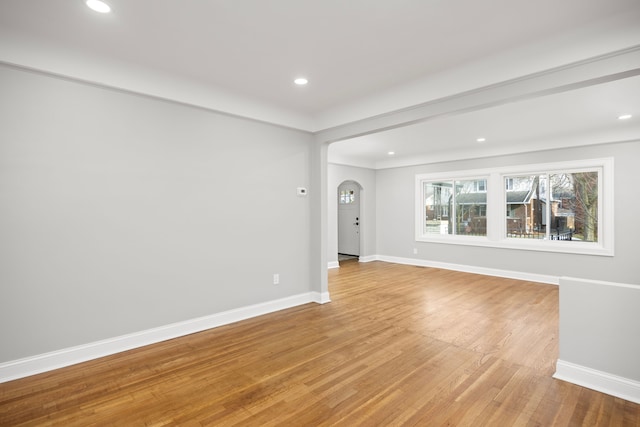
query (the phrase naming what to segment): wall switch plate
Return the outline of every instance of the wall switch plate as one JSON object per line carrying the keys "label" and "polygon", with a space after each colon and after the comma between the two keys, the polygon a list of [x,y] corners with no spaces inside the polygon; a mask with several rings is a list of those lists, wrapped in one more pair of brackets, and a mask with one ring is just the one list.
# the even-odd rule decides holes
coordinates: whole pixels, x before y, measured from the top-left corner
{"label": "wall switch plate", "polygon": [[280,281],[279,274],[275,273],[277,274],[273,274],[273,283],[274,285],[278,285]]}
{"label": "wall switch plate", "polygon": [[417,248],[413,248],[413,254],[418,254],[418,249]]}

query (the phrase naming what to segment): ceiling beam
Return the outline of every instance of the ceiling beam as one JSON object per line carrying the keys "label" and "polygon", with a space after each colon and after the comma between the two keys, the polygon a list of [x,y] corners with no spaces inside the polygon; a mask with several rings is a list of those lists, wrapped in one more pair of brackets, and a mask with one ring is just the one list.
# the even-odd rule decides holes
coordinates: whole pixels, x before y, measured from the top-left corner
{"label": "ceiling beam", "polygon": [[330,143],[419,123],[441,117],[465,113],[525,100],[574,90],[640,75],[640,44],[629,48],[570,64],[442,98],[334,127],[316,132],[316,141],[323,143]]}

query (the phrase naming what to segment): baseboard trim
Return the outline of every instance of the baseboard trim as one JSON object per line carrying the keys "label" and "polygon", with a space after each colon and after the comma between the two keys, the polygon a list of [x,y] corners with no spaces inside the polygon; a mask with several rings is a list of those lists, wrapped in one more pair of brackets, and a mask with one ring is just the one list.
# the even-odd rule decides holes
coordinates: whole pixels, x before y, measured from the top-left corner
{"label": "baseboard trim", "polygon": [[371,261],[376,260],[393,263],[418,266],[445,269],[450,270],[476,274],[528,281],[557,285],[559,284],[559,277],[530,273],[473,266],[418,259],[397,257],[382,255],[374,255]]}
{"label": "baseboard trim", "polygon": [[340,261],[329,261],[328,264],[328,269],[340,268],[338,267],[340,267],[339,262]]}
{"label": "baseboard trim", "polygon": [[329,292],[321,292],[323,293],[317,292],[312,292],[313,303],[314,302],[315,302],[319,304],[323,304],[331,302],[330,296]]}
{"label": "baseboard trim", "polygon": [[368,262],[377,261],[378,259],[377,255],[370,255],[368,256],[360,256],[359,258],[359,262],[365,263]]}
{"label": "baseboard trim", "polygon": [[0,383],[49,371],[129,350],[225,325],[258,316],[308,303],[314,302],[322,304],[330,302],[329,293],[310,292],[252,305],[193,319],[90,343],[12,361],[0,363]]}
{"label": "baseboard trim", "polygon": [[640,404],[640,382],[621,377],[558,359],[556,365],[556,371],[553,378],[569,382],[574,384]]}

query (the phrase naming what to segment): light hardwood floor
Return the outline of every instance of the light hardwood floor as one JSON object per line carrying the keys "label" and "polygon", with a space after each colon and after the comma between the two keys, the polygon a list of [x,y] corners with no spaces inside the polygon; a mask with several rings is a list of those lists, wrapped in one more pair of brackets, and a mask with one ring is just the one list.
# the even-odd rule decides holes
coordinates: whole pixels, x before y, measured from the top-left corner
{"label": "light hardwood floor", "polygon": [[640,405],[550,378],[558,352],[558,290],[556,286],[441,270],[374,262],[348,261],[329,273],[332,302],[325,305],[309,304],[78,365],[0,385],[0,425],[121,426],[201,425],[224,426],[325,426],[465,425],[474,426],[640,426]]}

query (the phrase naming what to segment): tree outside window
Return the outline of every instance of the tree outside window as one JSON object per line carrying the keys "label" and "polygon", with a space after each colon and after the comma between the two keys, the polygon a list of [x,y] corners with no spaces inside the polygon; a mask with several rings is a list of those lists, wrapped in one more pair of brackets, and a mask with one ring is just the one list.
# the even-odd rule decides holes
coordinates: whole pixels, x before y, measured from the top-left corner
{"label": "tree outside window", "polygon": [[507,237],[536,239],[593,242],[598,242],[598,171],[588,172],[565,172],[515,176],[505,177],[505,195],[507,216],[506,221]]}
{"label": "tree outside window", "polygon": [[415,225],[416,241],[542,251],[611,256],[614,252],[613,158],[572,160],[550,163],[513,166],[416,175],[416,206]]}

